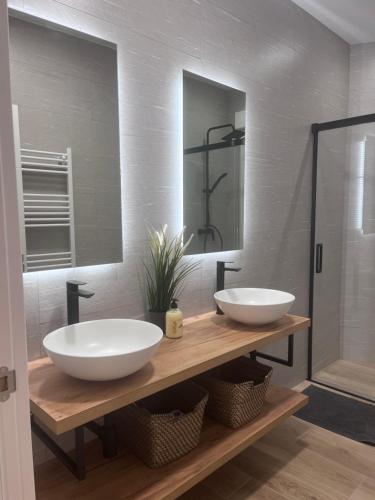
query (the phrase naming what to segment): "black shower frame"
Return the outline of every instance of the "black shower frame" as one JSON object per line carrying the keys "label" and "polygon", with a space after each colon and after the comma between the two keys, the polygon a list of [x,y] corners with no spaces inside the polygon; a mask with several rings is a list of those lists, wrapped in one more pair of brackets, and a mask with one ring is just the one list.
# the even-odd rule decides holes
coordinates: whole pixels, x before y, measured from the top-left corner
{"label": "black shower frame", "polygon": [[309,293],[309,315],[311,322],[308,333],[308,369],[307,380],[342,393],[359,398],[366,401],[373,402],[373,400],[348,391],[342,390],[332,386],[317,381],[313,379],[312,371],[313,341],[313,326],[314,298],[314,282],[316,265],[321,266],[321,262],[315,261],[320,254],[321,258],[321,252],[316,253],[316,205],[317,191],[318,159],[319,133],[323,131],[349,127],[369,123],[375,122],[375,113],[371,114],[363,115],[332,121],[312,124],[311,129],[313,137],[313,154],[312,177],[311,208],[311,221],[310,244],[310,270]]}
{"label": "black shower frame", "polygon": [[[217,143],[206,144],[187,148],[184,149],[184,155],[196,153],[205,152],[213,150],[222,149],[245,144],[245,139],[235,139],[231,141],[221,141]],[[216,127],[212,127],[213,130]]]}

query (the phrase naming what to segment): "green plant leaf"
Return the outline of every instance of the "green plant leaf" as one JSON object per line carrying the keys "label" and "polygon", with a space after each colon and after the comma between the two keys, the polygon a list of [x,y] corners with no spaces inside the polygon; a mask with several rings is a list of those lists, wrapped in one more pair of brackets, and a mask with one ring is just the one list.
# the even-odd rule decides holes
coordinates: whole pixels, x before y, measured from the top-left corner
{"label": "green plant leaf", "polygon": [[149,229],[149,257],[144,264],[146,275],[146,293],[150,311],[157,312],[163,312],[167,311],[173,298],[178,298],[182,292],[184,283],[187,277],[199,267],[200,262],[183,261],[185,251],[193,235],[191,235],[186,244],[183,244],[183,240],[184,230],[169,238],[167,227],[165,224],[158,232],[154,229]]}

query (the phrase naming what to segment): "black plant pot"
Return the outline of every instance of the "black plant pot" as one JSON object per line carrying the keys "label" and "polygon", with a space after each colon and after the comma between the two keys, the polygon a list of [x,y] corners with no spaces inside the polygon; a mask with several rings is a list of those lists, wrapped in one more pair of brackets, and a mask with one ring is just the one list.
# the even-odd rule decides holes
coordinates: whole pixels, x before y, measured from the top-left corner
{"label": "black plant pot", "polygon": [[166,324],[165,325],[166,319],[166,312],[158,312],[150,311],[148,312],[148,316],[149,322],[150,322],[161,328],[164,334],[165,334]]}

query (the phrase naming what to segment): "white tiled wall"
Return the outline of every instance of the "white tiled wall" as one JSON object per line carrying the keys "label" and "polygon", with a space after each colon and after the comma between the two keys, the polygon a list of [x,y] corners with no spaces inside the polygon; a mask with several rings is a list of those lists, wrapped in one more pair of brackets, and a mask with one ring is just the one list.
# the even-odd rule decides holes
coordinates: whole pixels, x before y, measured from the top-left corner
{"label": "white tiled wall", "polygon": [[[96,296],[81,302],[82,319],[118,316],[142,317],[145,309],[144,296],[139,283],[143,271],[140,259],[145,247],[145,226],[168,223],[174,231],[182,227],[182,69],[187,70],[247,92],[247,141],[245,183],[245,219],[244,250],[203,256],[200,269],[186,287],[181,306],[187,316],[212,309],[216,259],[233,260],[244,269],[240,272],[227,275],[228,285],[274,287],[290,291],[298,297],[293,311],[302,314],[308,313],[309,245],[311,169],[310,123],[344,117],[347,111],[349,48],[345,43],[288,0],[40,0],[11,0],[10,5],[30,13],[116,43],[118,47],[118,55],[124,263],[71,270],[51,271],[25,276],[25,288],[30,359],[41,355],[40,341],[47,332],[65,323],[65,280],[73,277],[87,281]],[[294,369],[277,367],[278,380],[292,385],[306,376],[307,340],[305,333],[296,337],[296,360]],[[285,355],[286,343],[273,346],[273,353]]]}

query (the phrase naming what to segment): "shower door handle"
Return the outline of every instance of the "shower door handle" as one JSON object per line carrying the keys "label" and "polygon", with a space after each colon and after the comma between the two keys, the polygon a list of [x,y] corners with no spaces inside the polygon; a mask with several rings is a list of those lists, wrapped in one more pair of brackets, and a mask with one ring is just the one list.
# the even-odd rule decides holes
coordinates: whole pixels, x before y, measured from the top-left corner
{"label": "shower door handle", "polygon": [[323,245],[324,244],[320,243],[316,245],[316,273],[320,273],[322,272],[323,258]]}

